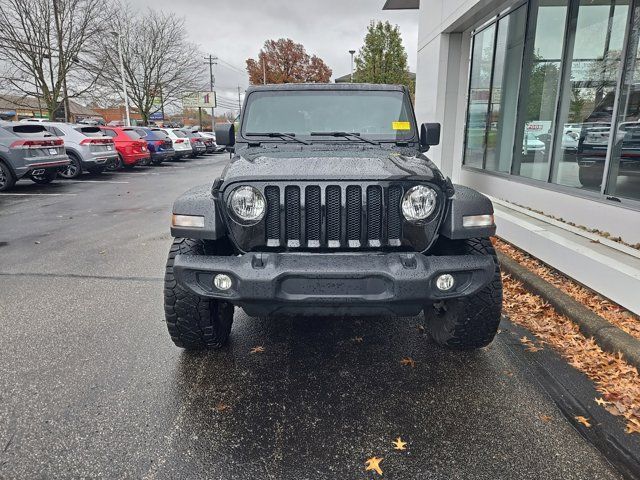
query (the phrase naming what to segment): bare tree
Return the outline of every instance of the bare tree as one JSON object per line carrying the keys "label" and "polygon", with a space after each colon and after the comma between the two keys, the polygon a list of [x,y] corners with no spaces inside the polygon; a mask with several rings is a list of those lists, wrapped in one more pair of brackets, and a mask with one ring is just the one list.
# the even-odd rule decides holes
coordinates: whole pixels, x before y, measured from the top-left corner
{"label": "bare tree", "polygon": [[95,59],[94,45],[102,35],[109,8],[103,0],[0,0],[0,86],[4,91],[22,97],[36,97],[42,101],[49,116],[52,120],[60,106],[65,105],[65,115],[69,114],[69,98],[78,97],[91,88],[100,74],[101,69]]}
{"label": "bare tree", "polygon": [[149,122],[149,117],[164,107],[177,104],[187,92],[195,91],[202,83],[203,66],[199,61],[201,57],[197,45],[188,42],[184,19],[178,18],[173,14],[151,9],[141,12],[137,12],[127,5],[122,4],[112,19],[111,24],[112,33],[103,37],[104,42],[102,50],[104,55],[103,63],[105,71],[101,81],[113,91],[121,92],[122,87],[118,49],[118,35],[121,42],[127,90],[132,104],[137,108],[145,123]]}

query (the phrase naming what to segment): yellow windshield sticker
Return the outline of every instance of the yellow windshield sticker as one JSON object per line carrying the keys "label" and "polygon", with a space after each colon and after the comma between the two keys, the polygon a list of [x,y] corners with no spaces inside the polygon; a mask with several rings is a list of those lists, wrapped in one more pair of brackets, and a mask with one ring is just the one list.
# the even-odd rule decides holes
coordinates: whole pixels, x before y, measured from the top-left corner
{"label": "yellow windshield sticker", "polygon": [[396,122],[392,122],[392,129],[395,130],[409,130],[411,129],[410,122],[398,121],[394,121]]}

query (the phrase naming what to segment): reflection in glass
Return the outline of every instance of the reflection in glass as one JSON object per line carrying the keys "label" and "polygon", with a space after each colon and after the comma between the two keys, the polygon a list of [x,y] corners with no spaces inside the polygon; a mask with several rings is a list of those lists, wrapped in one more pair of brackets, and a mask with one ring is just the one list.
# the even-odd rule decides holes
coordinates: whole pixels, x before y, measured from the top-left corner
{"label": "reflection in glass", "polygon": [[[617,116],[616,121],[616,131],[612,148],[608,175],[607,194],[640,200],[640,47],[639,43],[640,31],[640,7],[635,7],[633,14],[633,26],[630,34],[625,63]],[[600,168],[598,163],[594,163],[593,168]]]}
{"label": "reflection in glass", "polygon": [[488,113],[493,55],[495,30],[494,24],[474,36],[467,119],[464,160],[465,165],[482,168],[485,150]]}
{"label": "reflection in glass", "polygon": [[489,120],[485,169],[509,173],[513,151],[519,84],[524,43],[524,35],[526,27],[526,7],[521,7],[499,20],[496,40],[494,70],[489,109]]}
{"label": "reflection in glass", "polygon": [[569,70],[563,83],[561,104],[557,123],[563,127],[556,129],[554,160],[552,182],[564,185],[599,191],[604,171],[604,166],[610,133],[611,119],[628,10],[628,0],[581,0],[577,13],[575,34],[570,38],[567,59]]}
{"label": "reflection in glass", "polygon": [[522,79],[522,92],[526,92],[518,119],[518,141],[522,141],[522,148],[514,148],[514,157],[512,173],[544,181],[548,181],[550,148],[559,82],[567,11],[567,3],[556,0],[540,0],[536,15],[531,15],[531,21],[535,36],[532,49],[527,52],[526,65]]}

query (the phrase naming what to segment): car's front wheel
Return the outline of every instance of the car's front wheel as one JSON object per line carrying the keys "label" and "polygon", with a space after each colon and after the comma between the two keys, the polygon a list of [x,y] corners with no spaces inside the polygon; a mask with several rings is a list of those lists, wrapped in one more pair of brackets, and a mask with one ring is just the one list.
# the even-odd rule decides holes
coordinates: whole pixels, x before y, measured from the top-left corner
{"label": "car's front wheel", "polygon": [[194,255],[225,255],[230,253],[226,245],[218,241],[212,241],[176,238],[171,246],[166,267],[164,286],[164,304],[166,324],[170,335],[175,345],[188,350],[217,349],[225,345],[229,337],[233,320],[234,308],[230,303],[203,298],[185,290],[177,284],[173,271],[174,260],[177,254]]}
{"label": "car's front wheel", "polygon": [[502,283],[500,269],[495,250],[489,238],[475,238],[465,240],[451,241],[446,245],[441,253],[452,255],[475,255],[490,256],[493,260],[495,267],[493,278],[485,287],[476,293],[465,297],[438,302],[425,308],[426,329],[435,342],[439,345],[447,348],[459,350],[468,350],[480,348],[489,345],[496,335],[501,318],[502,304]]}

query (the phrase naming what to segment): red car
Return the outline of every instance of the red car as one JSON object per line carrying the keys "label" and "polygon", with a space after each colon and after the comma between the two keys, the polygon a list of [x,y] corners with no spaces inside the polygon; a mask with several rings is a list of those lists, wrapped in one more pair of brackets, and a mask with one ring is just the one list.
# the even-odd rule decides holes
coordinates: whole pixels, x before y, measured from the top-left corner
{"label": "red car", "polygon": [[132,168],[137,165],[149,165],[151,162],[151,156],[147,146],[147,142],[139,135],[133,127],[100,127],[105,134],[113,139],[118,155],[116,162],[106,167],[109,170],[117,170],[121,168]]}

